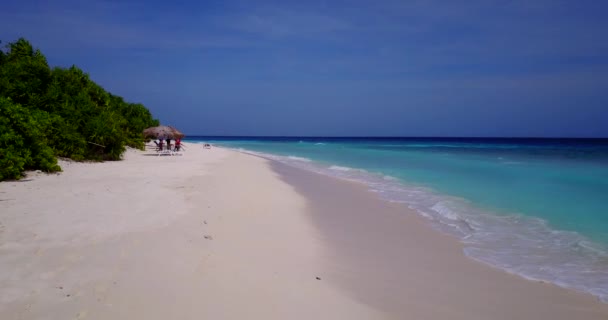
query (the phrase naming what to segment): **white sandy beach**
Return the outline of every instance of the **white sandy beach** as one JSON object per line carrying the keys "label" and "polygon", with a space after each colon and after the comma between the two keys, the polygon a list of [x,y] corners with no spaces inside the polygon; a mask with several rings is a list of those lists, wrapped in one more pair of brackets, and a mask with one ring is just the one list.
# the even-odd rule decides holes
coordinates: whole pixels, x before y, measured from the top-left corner
{"label": "white sandy beach", "polygon": [[464,257],[459,242],[433,230],[426,222],[399,205],[381,202],[358,185],[284,167],[256,157],[219,148],[207,150],[196,144],[187,144],[182,156],[156,156],[152,153],[129,150],[121,162],[91,163],[62,162],[63,173],[56,175],[32,173],[22,181],[0,182],[0,319],[608,319],[608,307],[589,295],[526,280],[483,265]]}

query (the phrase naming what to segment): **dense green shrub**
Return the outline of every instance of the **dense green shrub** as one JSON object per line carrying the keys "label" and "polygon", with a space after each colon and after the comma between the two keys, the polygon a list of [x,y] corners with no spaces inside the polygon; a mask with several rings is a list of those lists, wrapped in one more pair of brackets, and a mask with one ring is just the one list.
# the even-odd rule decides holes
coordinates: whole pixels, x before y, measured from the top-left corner
{"label": "dense green shrub", "polygon": [[0,180],[20,178],[24,170],[38,169],[50,172],[61,170],[57,165],[56,156],[78,160],[119,160],[126,146],[143,148],[144,142],[141,132],[146,128],[160,124],[143,105],[125,102],[121,97],[111,94],[91,80],[87,74],[75,66],[68,68],[50,68],[44,56],[25,39],[20,39],[6,45],[6,52],[0,50]]}
{"label": "dense green shrub", "polygon": [[31,112],[25,108],[17,104],[12,103],[9,99],[0,97],[0,180],[20,178],[23,170],[32,169],[39,169],[48,172],[52,172],[61,170],[54,155],[53,151],[47,143],[43,131],[49,125],[48,120],[48,114],[43,111],[39,111]]}
{"label": "dense green shrub", "polygon": [[14,130],[8,115],[12,113],[14,106],[11,102],[4,98],[0,97],[0,180],[20,178],[22,173],[25,168],[25,164],[29,157],[29,150],[24,149],[24,142],[23,137]]}
{"label": "dense green shrub", "polygon": [[34,50],[30,43],[23,39],[20,39],[15,42],[7,44],[8,51],[0,69],[0,96],[11,97],[12,101],[23,106],[39,108],[44,104],[44,98],[49,83],[51,79],[51,71],[47,63],[46,59],[39,50]]}

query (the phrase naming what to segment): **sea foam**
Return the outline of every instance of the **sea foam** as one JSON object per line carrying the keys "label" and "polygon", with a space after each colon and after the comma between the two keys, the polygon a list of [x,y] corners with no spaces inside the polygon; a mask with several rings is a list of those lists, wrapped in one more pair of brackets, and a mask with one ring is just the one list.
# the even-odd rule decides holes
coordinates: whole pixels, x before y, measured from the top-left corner
{"label": "sea foam", "polygon": [[296,161],[310,162],[313,161],[307,158],[294,156],[293,156],[288,156],[287,158],[291,160]]}
{"label": "sea foam", "polygon": [[351,171],[352,169],[347,167],[339,166],[337,166],[333,165],[329,167],[330,170],[343,171]]}
{"label": "sea foam", "polygon": [[392,177],[337,165],[326,165],[304,158],[293,156],[282,156],[250,151],[244,152],[277,161],[299,168],[343,179],[364,183],[375,193],[384,200],[401,203],[416,211],[422,216],[430,220],[434,228],[457,237],[465,245],[464,252],[470,258],[531,280],[546,281],[561,286],[592,294],[604,302],[608,301],[608,248],[593,242],[577,233],[552,229],[544,220],[515,213],[491,212],[487,209],[477,207],[465,199],[441,194],[429,188],[408,184]]}

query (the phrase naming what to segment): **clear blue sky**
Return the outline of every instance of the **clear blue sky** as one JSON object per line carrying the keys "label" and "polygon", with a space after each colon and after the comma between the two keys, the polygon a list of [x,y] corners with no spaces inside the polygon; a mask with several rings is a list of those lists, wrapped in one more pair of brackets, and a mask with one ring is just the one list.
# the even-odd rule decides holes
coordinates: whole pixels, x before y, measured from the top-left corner
{"label": "clear blue sky", "polygon": [[0,6],[0,39],[6,42],[24,36],[45,53],[51,65],[69,66],[74,63],[90,74],[93,80],[130,101],[144,103],[162,123],[174,125],[190,134],[219,135],[357,135],[412,136],[608,136],[608,1],[541,0],[511,1],[472,0],[468,1],[173,1],[87,1],[65,0],[50,1],[4,0]]}

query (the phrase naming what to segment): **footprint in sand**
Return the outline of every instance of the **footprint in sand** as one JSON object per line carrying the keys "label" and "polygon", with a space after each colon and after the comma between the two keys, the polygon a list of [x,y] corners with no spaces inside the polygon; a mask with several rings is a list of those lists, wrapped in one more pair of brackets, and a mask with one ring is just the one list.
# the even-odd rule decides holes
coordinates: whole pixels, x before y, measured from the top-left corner
{"label": "footprint in sand", "polygon": [[107,284],[98,284],[94,289],[95,295],[97,299],[97,301],[101,302],[106,300],[109,287],[109,285]]}
{"label": "footprint in sand", "polygon": [[85,319],[87,316],[88,312],[85,310],[83,311],[81,311],[77,314],[76,319],[78,320]]}

